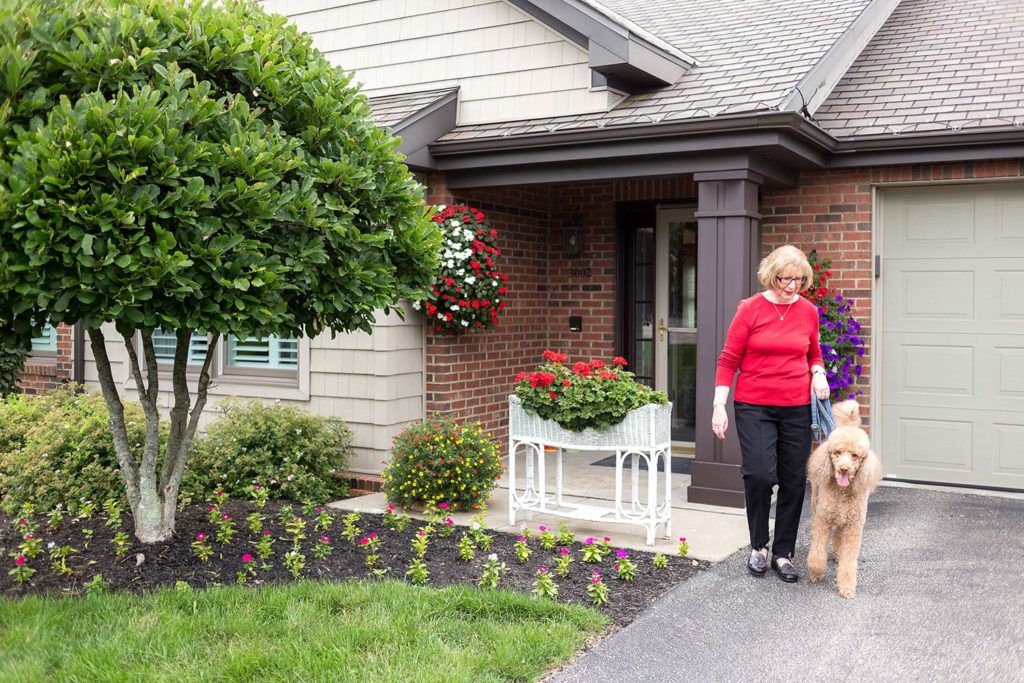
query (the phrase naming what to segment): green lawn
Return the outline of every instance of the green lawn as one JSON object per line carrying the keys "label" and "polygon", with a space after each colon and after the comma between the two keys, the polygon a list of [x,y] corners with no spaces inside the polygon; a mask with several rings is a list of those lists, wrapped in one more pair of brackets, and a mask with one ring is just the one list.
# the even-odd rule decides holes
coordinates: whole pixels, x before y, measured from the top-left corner
{"label": "green lawn", "polygon": [[0,681],[362,681],[530,681],[580,648],[590,635],[603,629],[608,620],[593,610],[556,604],[509,592],[459,587],[437,590],[397,582],[327,583],[306,582],[278,587],[167,591],[141,596],[113,594],[74,598],[30,598],[0,601]]}

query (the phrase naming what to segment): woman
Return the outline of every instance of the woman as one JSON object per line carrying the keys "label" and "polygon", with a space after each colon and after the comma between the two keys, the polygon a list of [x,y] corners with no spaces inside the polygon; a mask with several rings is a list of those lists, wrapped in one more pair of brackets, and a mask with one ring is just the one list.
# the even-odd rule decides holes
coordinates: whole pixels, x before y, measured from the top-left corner
{"label": "woman", "polygon": [[769,517],[773,485],[779,486],[771,565],[782,581],[793,583],[799,578],[792,561],[805,490],[806,466],[811,448],[810,397],[811,389],[819,399],[827,399],[829,391],[819,344],[819,322],[817,306],[798,295],[810,286],[813,273],[804,253],[789,244],[776,249],[759,265],[758,278],[765,290],[740,302],[729,329],[716,372],[712,427],[717,438],[724,439],[728,428],[726,405],[735,371],[740,370],[734,398],[734,411],[742,458],[741,473],[743,477],[751,550],[747,568],[755,575],[764,576],[768,563]]}

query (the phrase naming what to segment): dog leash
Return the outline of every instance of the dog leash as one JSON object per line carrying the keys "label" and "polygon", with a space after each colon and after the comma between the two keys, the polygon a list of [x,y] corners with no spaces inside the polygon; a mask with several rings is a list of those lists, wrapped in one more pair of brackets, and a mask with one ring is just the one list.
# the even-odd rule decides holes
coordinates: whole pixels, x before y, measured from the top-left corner
{"label": "dog leash", "polygon": [[812,388],[811,393],[811,430],[817,441],[823,442],[836,427],[832,411],[831,403],[828,399],[822,400],[818,400]]}

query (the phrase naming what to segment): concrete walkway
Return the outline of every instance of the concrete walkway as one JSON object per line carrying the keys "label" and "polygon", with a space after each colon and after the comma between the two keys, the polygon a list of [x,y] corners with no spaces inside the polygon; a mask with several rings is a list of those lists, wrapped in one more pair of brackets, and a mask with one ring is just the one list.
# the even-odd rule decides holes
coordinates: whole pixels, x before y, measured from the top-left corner
{"label": "concrete walkway", "polygon": [[836,594],[834,560],[823,583],[812,584],[806,579],[805,560],[810,538],[806,507],[795,563],[802,573],[799,584],[785,585],[770,571],[764,578],[752,577],[745,568],[746,549],[667,593],[639,618],[549,679],[553,683],[716,681],[1024,681],[1024,552],[1020,538],[1024,523],[1024,499],[884,486],[871,499],[860,564],[858,595],[847,601]]}

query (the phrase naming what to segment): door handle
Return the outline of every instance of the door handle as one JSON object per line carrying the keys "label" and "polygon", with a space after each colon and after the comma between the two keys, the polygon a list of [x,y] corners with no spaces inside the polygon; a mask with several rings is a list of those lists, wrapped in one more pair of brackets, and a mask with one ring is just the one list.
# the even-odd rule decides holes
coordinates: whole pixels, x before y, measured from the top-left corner
{"label": "door handle", "polygon": [[664,319],[660,317],[658,328],[659,337],[659,341],[664,341],[665,337],[665,333],[667,329],[664,323]]}

